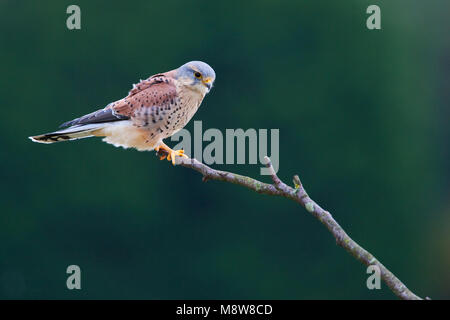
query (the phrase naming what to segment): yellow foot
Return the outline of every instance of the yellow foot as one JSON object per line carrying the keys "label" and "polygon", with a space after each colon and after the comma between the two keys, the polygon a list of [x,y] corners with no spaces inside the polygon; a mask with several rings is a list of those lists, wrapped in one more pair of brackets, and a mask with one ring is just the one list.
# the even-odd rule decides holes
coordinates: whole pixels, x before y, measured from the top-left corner
{"label": "yellow foot", "polygon": [[183,157],[188,158],[184,153],[184,150],[173,150],[163,143],[162,144],[155,148],[155,150],[159,155],[161,160],[165,159],[167,157],[167,161],[172,161],[172,164],[175,165],[175,156]]}

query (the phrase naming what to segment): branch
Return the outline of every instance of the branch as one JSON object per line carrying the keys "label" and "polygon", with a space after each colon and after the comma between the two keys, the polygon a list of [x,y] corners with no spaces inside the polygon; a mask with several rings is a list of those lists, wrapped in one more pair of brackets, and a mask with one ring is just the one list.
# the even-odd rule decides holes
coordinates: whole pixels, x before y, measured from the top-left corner
{"label": "branch", "polygon": [[280,180],[275,171],[269,158],[265,157],[267,167],[270,171],[273,184],[269,184],[261,182],[252,178],[225,171],[215,170],[201,163],[195,159],[177,157],[176,163],[184,167],[190,168],[202,174],[204,183],[208,180],[215,180],[224,181],[243,186],[262,194],[281,196],[292,200],[298,203],[302,206],[325,226],[334,237],[338,245],[342,247],[358,260],[367,266],[373,265],[379,268],[381,277],[394,294],[401,299],[408,300],[421,300],[421,298],[408,289],[399,279],[371,254],[351,239],[341,226],[337,223],[329,212],[323,209],[316,203],[309,196],[302,185],[298,176],[294,176],[294,181],[295,188],[290,187]]}

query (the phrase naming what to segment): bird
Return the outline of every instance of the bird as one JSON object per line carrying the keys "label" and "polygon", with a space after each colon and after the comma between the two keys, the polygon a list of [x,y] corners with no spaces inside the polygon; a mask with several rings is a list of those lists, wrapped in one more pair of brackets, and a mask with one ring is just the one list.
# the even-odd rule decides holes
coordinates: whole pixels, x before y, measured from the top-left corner
{"label": "bird", "polygon": [[60,126],[61,130],[29,137],[34,142],[49,144],[57,142],[73,140],[90,137],[104,137],[102,140],[117,147],[134,148],[140,151],[149,151],[154,150],[159,153],[161,160],[165,158],[175,164],[175,157],[187,157],[182,150],[173,150],[162,141],[175,134],[187,124],[199,108],[204,98],[211,90],[216,77],[214,69],[206,63],[201,61],[191,61],[171,71],[155,74],[133,85],[127,96],[117,101],[110,103],[104,108],[64,123]]}

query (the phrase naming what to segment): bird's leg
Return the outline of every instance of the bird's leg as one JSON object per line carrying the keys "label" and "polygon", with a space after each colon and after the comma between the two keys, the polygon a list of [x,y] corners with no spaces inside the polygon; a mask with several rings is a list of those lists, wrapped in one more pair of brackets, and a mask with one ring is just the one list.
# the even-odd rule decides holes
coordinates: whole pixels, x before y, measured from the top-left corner
{"label": "bird's leg", "polygon": [[184,153],[184,150],[173,150],[164,143],[162,141],[156,148],[155,146],[155,150],[159,155],[160,153],[160,160],[167,158],[168,161],[172,161],[172,164],[175,165],[175,156],[183,157],[188,158]]}

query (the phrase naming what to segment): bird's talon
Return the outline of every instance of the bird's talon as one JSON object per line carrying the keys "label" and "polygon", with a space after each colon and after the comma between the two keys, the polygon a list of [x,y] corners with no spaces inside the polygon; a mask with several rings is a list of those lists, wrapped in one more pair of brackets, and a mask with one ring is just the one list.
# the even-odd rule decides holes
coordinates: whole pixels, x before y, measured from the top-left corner
{"label": "bird's talon", "polygon": [[175,158],[176,156],[181,157],[189,158],[184,154],[184,150],[172,150],[172,151],[168,157],[169,162],[171,160],[173,165],[177,164],[176,163]]}
{"label": "bird's talon", "polygon": [[167,160],[172,162],[173,165],[177,164],[176,163],[176,156],[188,158],[189,157],[184,154],[184,149],[177,150],[173,150],[164,144],[157,147],[155,147],[155,151],[157,152],[160,157],[160,160],[167,158]]}

